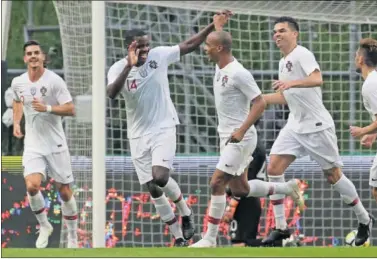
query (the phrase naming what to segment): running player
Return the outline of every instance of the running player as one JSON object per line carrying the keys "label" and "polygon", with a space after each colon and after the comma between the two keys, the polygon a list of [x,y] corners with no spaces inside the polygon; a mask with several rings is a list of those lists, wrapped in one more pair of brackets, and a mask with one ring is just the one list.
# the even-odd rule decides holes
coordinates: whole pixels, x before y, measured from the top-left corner
{"label": "running player", "polygon": [[30,206],[40,225],[39,234],[36,244],[37,248],[46,248],[53,229],[52,225],[49,223],[45,209],[45,201],[40,189],[41,182],[46,179],[46,170],[48,166],[48,173],[55,180],[60,196],[63,201],[62,208],[62,214],[68,229],[68,248],[77,248],[77,205],[69,185],[74,180],[71,167],[70,156],[62,123],[62,116],[73,116],[75,111],[71,96],[63,79],[53,72],[44,67],[45,56],[38,42],[34,41],[29,41],[24,44],[24,61],[27,66],[27,72],[13,79],[11,87],[14,94],[13,108],[14,114],[14,136],[21,139],[24,135],[21,131],[20,122],[25,113],[25,130],[24,150],[22,160],[25,180]]}
{"label": "running player", "polygon": [[[297,157],[308,155],[320,165],[328,181],[332,185],[333,189],[339,193],[345,203],[351,207],[356,215],[359,222],[358,233],[355,240],[356,247],[362,245],[369,238],[369,229],[374,221],[362,204],[354,185],[342,172],[341,168],[343,164],[339,154],[334,123],[330,114],[323,104],[321,87],[323,83],[321,71],[313,53],[306,48],[296,43],[299,32],[299,26],[295,19],[288,17],[280,17],[275,21],[273,37],[277,46],[284,55],[279,64],[279,80],[273,81],[273,88],[278,92],[264,95],[267,104],[288,104],[290,112],[287,124],[280,132],[272,147],[270,154],[270,162],[267,168],[269,180],[273,182],[284,182],[284,172]],[[277,240],[289,238],[290,232],[287,227],[284,206],[284,195],[270,195],[275,216],[276,227],[262,243],[269,246]]]}
{"label": "running player", "polygon": [[294,200],[302,209],[304,205],[296,180],[281,184],[273,184],[258,180],[247,181],[247,173],[243,173],[253,159],[252,154],[256,148],[257,140],[256,130],[254,124],[260,117],[264,111],[265,107],[265,102],[259,89],[251,73],[242,66],[234,57],[231,51],[232,39],[230,33],[223,31],[217,31],[208,35],[205,44],[205,51],[211,61],[216,62],[216,70],[213,83],[216,108],[219,122],[218,129],[220,140],[220,158],[211,180],[211,197],[207,231],[201,240],[190,247],[215,247],[220,222],[223,215],[226,204],[225,188],[228,184],[234,196],[240,197],[247,196],[251,196],[260,197],[278,193],[291,195]]}

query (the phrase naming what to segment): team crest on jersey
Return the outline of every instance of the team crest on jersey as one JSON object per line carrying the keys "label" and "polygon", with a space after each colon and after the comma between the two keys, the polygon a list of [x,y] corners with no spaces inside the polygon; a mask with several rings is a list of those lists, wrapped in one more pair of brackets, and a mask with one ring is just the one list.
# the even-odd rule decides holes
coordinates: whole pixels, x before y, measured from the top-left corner
{"label": "team crest on jersey", "polygon": [[222,86],[225,87],[225,86],[228,82],[228,77],[226,74],[222,79]]}
{"label": "team crest on jersey", "polygon": [[40,90],[40,93],[43,95],[41,96],[46,96],[47,88],[43,86]]}
{"label": "team crest on jersey", "polygon": [[144,65],[140,68],[139,73],[142,78],[148,77],[147,76],[148,74],[147,67],[148,66]]}
{"label": "team crest on jersey", "polygon": [[158,65],[156,61],[152,60],[148,62],[150,63],[149,64],[150,68],[155,69],[159,68],[158,67]]}
{"label": "team crest on jersey", "polygon": [[31,95],[34,96],[36,95],[36,87],[31,87],[30,90]]}
{"label": "team crest on jersey", "polygon": [[291,61],[289,61],[286,63],[286,67],[289,73],[290,71],[291,73],[293,65]]}

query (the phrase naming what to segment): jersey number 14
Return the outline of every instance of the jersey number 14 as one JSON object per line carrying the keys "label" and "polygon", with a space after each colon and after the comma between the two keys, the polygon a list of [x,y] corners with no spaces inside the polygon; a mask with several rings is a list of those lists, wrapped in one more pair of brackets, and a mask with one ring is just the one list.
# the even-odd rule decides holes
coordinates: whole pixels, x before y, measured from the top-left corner
{"label": "jersey number 14", "polygon": [[130,85],[130,80],[127,80],[127,86],[129,91],[132,89],[137,89],[136,79],[134,79],[131,83]]}

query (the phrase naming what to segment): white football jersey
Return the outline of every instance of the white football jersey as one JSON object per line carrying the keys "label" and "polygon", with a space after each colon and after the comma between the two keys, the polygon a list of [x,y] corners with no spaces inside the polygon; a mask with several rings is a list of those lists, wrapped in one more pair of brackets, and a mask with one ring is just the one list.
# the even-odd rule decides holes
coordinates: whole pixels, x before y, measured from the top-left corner
{"label": "white football jersey", "polygon": [[[157,47],[150,50],[145,64],[140,67],[133,67],[126,80],[122,93],[125,99],[126,104],[127,124],[128,129],[127,134],[128,138],[137,138],[155,132],[161,128],[174,127],[179,124],[178,116],[170,95],[168,76],[168,65],[180,61],[180,47],[177,45],[172,47]],[[114,82],[124,69],[127,63],[126,57],[111,65],[108,74],[108,85]]]}
{"label": "white football jersey", "polygon": [[[334,122],[330,114],[323,104],[322,97],[322,91],[320,86],[317,87],[301,88],[296,87],[283,91],[283,94],[289,107],[290,112],[286,127],[290,128],[297,133],[308,133],[320,131],[334,126]],[[291,53],[281,59],[279,65],[279,80],[285,81],[300,80],[304,79],[317,69],[320,70],[320,68],[313,53],[303,46],[298,45]]]}
{"label": "white football jersey", "polygon": [[367,110],[371,117],[372,121],[376,121],[377,109],[377,71],[375,70],[371,72],[370,72],[363,84],[362,89],[362,93],[364,106],[366,110]]}
{"label": "white football jersey", "polygon": [[38,112],[33,109],[31,105],[34,98],[41,100],[45,105],[61,105],[72,101],[72,98],[63,79],[52,71],[45,69],[45,71],[41,77],[37,82],[31,82],[27,72],[13,79],[11,87],[13,91],[15,101],[19,101],[23,103],[23,111],[25,118],[25,130],[24,151],[29,151],[39,153],[44,155],[62,151],[67,149],[67,144],[65,134],[63,129],[61,116],[55,115],[51,113],[43,112]]}
{"label": "white football jersey", "polygon": [[[216,108],[218,117],[218,132],[220,137],[223,138],[230,137],[232,133],[242,125],[247,118],[250,110],[252,100],[262,94],[251,73],[246,69],[234,57],[234,60],[223,68],[221,70],[216,64],[216,70],[213,84]],[[253,124],[245,135],[245,139],[253,137],[257,132]]]}

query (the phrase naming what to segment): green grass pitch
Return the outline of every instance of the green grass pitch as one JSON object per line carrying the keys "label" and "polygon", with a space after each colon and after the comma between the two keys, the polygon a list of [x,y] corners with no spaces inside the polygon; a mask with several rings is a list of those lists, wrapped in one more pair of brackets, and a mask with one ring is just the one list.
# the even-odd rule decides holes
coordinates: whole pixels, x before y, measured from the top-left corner
{"label": "green grass pitch", "polygon": [[358,248],[356,247],[322,247],[276,248],[254,248],[232,247],[224,248],[140,248],[123,248],[101,249],[56,249],[52,248],[44,249],[36,249],[2,248],[2,257],[36,257],[40,258],[47,257],[130,257],[163,257],[167,258],[172,257],[225,257],[227,258],[238,257],[321,257],[376,257],[377,255],[377,247]]}

